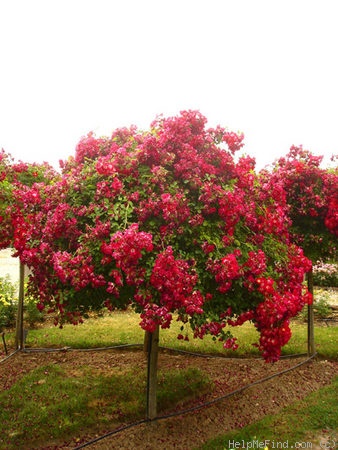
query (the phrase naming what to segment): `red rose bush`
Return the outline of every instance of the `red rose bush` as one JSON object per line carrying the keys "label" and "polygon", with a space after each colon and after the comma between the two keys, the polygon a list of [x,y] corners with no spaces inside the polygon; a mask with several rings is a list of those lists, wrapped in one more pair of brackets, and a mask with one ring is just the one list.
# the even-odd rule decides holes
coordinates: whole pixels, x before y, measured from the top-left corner
{"label": "red rose bush", "polygon": [[[190,325],[199,339],[208,334],[222,341],[225,348],[236,348],[237,344],[230,331],[232,326],[237,326],[249,320],[253,321],[260,335],[259,347],[266,361],[276,361],[280,356],[281,348],[290,339],[289,321],[312,299],[303,285],[304,275],[311,267],[311,262],[290,239],[290,223],[285,187],[280,179],[255,174],[253,158],[238,155],[243,145],[243,136],[220,127],[207,128],[205,118],[196,111],[184,111],[178,117],[157,118],[146,133],[134,127],[116,130],[111,137],[97,138],[91,133],[79,142],[75,155],[63,164],[61,176],[50,183],[35,183],[16,192],[17,204],[12,206],[13,244],[22,261],[32,269],[28,290],[39,300],[38,307],[56,313],[56,323],[67,321],[78,323],[87,309],[105,306],[111,309],[133,307],[140,315],[140,326],[151,333],[158,327],[168,328],[174,319]],[[327,221],[334,224],[335,216],[328,212]]]}

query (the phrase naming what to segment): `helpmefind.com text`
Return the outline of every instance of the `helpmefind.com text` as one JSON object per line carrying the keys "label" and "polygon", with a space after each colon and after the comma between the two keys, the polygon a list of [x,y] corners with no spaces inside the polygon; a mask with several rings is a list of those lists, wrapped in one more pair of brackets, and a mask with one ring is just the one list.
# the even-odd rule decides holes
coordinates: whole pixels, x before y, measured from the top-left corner
{"label": "helpmefind.com text", "polygon": [[[312,442],[292,442],[288,440],[284,441],[268,440],[259,441],[261,440],[253,440],[247,442],[243,440],[238,441],[232,440],[228,440],[227,450],[246,449],[260,449],[265,450],[276,449],[311,449],[314,447]],[[324,449],[334,449],[337,443],[331,440],[328,446],[328,442],[322,443],[325,445],[319,445]]]}

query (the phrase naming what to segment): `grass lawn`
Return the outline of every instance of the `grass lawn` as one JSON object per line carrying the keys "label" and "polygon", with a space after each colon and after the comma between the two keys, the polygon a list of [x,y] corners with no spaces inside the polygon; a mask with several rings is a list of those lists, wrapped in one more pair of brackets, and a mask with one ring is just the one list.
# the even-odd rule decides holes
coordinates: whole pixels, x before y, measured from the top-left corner
{"label": "grass lawn", "polygon": [[[142,343],[144,336],[143,330],[139,326],[140,319],[138,315],[132,312],[117,312],[111,315],[86,320],[85,323],[77,326],[65,325],[63,329],[59,329],[52,324],[43,328],[29,330],[26,343],[26,347],[55,347],[90,348],[126,344]],[[215,342],[208,336],[202,340],[193,338],[191,332],[187,326],[188,341],[175,339],[180,332],[180,323],[173,322],[171,328],[160,332],[160,345],[182,350],[225,355],[235,357],[259,355],[258,349],[251,344],[258,341],[259,336],[254,326],[250,323],[246,323],[240,327],[231,328],[233,333],[238,339],[239,347],[235,352],[231,350],[224,350],[221,343]],[[315,347],[319,357],[331,359],[338,359],[338,327],[321,325],[315,327]],[[307,353],[307,324],[295,322],[292,326],[292,336],[289,342],[283,349],[282,355]],[[9,343],[13,343],[13,336],[8,337]]]}

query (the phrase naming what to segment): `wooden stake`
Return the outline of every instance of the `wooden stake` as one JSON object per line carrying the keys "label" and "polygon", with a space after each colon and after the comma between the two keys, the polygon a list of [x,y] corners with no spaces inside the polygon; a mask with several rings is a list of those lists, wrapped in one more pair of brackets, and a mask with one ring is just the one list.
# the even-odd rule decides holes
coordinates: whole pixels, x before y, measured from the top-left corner
{"label": "wooden stake", "polygon": [[24,297],[24,273],[25,269],[24,265],[20,260],[19,275],[19,290],[18,309],[17,313],[16,332],[16,349],[22,350],[24,347],[24,329],[23,319]]}
{"label": "wooden stake", "polygon": [[[312,356],[315,352],[314,330],[314,317],[313,304],[309,304],[308,307],[308,356]],[[312,295],[314,301],[313,273],[313,271],[311,267],[311,269],[307,274],[308,290]]]}
{"label": "wooden stake", "polygon": [[147,383],[147,405],[146,418],[153,421],[157,416],[157,373],[158,355],[159,333],[159,327],[158,325],[153,333],[149,333],[148,338],[148,360]]}

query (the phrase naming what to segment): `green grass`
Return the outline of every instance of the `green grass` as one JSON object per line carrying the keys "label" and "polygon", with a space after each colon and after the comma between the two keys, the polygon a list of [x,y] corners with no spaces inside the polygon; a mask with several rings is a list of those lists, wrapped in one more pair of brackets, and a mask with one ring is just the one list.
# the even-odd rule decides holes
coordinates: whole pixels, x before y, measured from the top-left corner
{"label": "green grass", "polygon": [[[77,326],[65,325],[62,330],[52,325],[43,328],[29,330],[26,343],[26,347],[57,347],[88,348],[103,347],[115,345],[141,343],[143,342],[144,334],[139,325],[140,319],[138,315],[132,312],[119,312],[108,316],[85,320],[85,323]],[[215,342],[208,336],[202,340],[193,338],[191,331],[187,327],[187,333],[190,341],[177,340],[177,335],[181,332],[179,323],[174,321],[170,329],[160,331],[160,345],[182,350],[224,355],[229,357],[260,356],[259,351],[252,344],[258,341],[259,335],[254,326],[249,323],[230,329],[238,339],[239,346],[238,351],[224,350],[220,342]],[[315,347],[319,356],[328,359],[338,359],[338,326],[315,326]],[[292,338],[282,351],[283,355],[307,353],[307,324],[294,322],[292,326]],[[9,344],[13,344],[13,334],[6,337]]]}
{"label": "green grass", "polygon": [[34,347],[64,347],[83,348],[104,347],[114,345],[140,343],[142,342],[144,333],[139,325],[140,319],[137,314],[130,312],[118,312],[111,315],[95,318],[88,319],[82,324],[76,326],[67,324],[61,329],[51,324],[42,328],[29,330],[26,345]]}
{"label": "green grass", "polygon": [[[285,408],[279,414],[266,416],[261,420],[244,428],[239,431],[235,431],[222,436],[210,441],[199,448],[199,450],[216,450],[233,448],[236,443],[240,443],[242,448],[260,448],[255,446],[255,442],[262,443],[266,441],[270,442],[269,448],[282,448],[282,444],[288,442],[288,448],[296,448],[297,443],[304,443],[314,444],[323,430],[337,442],[338,438],[338,404],[337,400],[338,390],[338,376],[332,384],[317,391]],[[309,446],[304,448],[313,448]]]}
{"label": "green grass", "polygon": [[[146,386],[146,374],[135,371],[120,372],[108,376],[100,374],[86,366],[76,370],[76,374],[69,374],[56,365],[47,365],[31,371],[17,382],[7,391],[0,393],[0,421],[2,425],[2,432],[0,436],[0,448],[12,449],[23,448],[37,448],[38,443],[55,442],[66,440],[71,436],[81,435],[89,430],[98,432],[116,427],[123,423],[145,418]],[[158,408],[159,412],[175,406],[178,401],[194,398],[210,388],[210,384],[204,373],[195,367],[182,370],[159,372],[158,381]]]}

